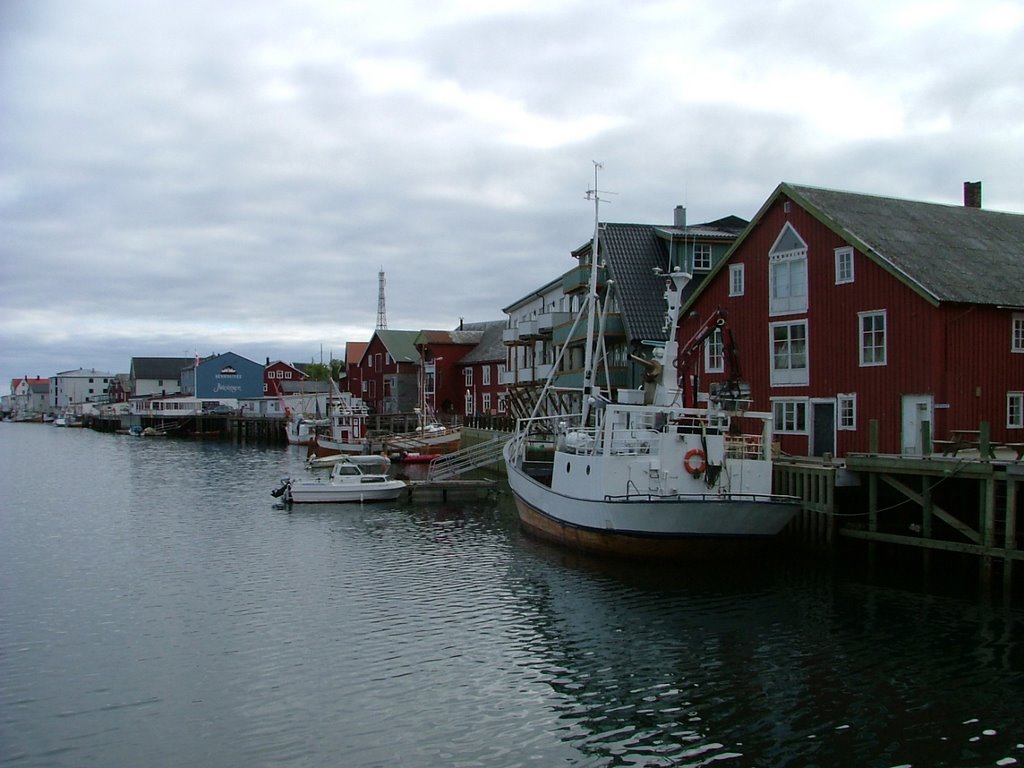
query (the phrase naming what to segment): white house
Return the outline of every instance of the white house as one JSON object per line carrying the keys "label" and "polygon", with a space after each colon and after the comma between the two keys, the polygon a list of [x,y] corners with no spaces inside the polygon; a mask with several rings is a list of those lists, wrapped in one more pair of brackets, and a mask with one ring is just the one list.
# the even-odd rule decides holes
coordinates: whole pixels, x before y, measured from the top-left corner
{"label": "white house", "polygon": [[50,394],[50,403],[53,410],[59,412],[69,408],[75,408],[86,404],[105,403],[108,398],[108,388],[117,375],[107,372],[102,372],[95,369],[79,369],[58,373],[51,379]]}
{"label": "white house", "polygon": [[502,339],[508,350],[507,361],[501,383],[507,385],[526,385],[545,381],[553,366],[556,347],[552,342],[552,333],[555,326],[571,321],[572,315],[571,298],[564,293],[563,278],[559,277],[503,309],[508,318]]}

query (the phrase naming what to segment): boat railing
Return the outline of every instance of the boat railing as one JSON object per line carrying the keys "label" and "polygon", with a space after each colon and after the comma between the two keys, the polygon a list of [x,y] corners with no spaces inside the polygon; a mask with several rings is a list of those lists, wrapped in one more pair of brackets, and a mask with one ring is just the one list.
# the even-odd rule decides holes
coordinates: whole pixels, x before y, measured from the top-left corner
{"label": "boat railing", "polygon": [[659,453],[660,437],[660,432],[654,429],[613,428],[610,437],[610,453],[617,455],[640,455],[655,454]]}
{"label": "boat railing", "polygon": [[689,493],[659,494],[647,492],[639,492],[620,495],[604,495],[604,501],[612,503],[658,502],[714,502],[718,503],[733,502],[750,502],[788,504],[799,503],[799,497],[769,493]]}
{"label": "boat railing", "polygon": [[523,417],[516,420],[516,427],[509,441],[509,456],[521,461],[527,459],[528,455],[546,455],[553,450],[558,436],[565,432],[569,424],[578,424],[581,414],[558,414]]}
{"label": "boat railing", "polygon": [[757,460],[764,458],[764,440],[762,434],[744,434],[738,435],[726,434],[725,439],[726,458]]}

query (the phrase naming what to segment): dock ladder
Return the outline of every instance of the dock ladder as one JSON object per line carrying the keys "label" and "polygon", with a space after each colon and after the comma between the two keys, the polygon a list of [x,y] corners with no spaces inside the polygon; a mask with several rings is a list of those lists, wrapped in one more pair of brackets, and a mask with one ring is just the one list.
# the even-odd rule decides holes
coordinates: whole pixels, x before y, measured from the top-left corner
{"label": "dock ladder", "polygon": [[499,462],[502,458],[502,449],[508,438],[496,437],[488,441],[476,444],[441,456],[431,461],[428,470],[428,480],[439,480],[457,477],[470,471]]}

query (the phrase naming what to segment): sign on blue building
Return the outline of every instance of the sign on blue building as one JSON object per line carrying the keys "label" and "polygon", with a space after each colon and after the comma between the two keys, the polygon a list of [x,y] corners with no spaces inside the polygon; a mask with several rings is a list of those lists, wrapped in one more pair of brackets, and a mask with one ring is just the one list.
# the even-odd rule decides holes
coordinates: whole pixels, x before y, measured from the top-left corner
{"label": "sign on blue building", "polygon": [[219,399],[238,399],[259,398],[263,396],[263,378],[264,366],[234,353],[229,352],[200,362],[198,370],[196,396],[200,398]]}

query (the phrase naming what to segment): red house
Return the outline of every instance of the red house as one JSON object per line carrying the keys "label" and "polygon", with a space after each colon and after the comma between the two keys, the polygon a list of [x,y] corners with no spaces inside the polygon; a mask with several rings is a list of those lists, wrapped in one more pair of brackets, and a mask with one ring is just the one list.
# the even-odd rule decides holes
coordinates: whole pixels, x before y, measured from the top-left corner
{"label": "red house", "polygon": [[345,374],[344,389],[357,398],[362,398],[363,393],[361,371],[359,364],[368,345],[368,342],[356,342],[348,341],[345,348]]}
{"label": "red house", "polygon": [[[719,307],[727,311],[727,327],[736,342],[743,380],[750,384],[754,410],[772,410],[781,450],[796,455],[844,454],[869,450],[869,422],[878,420],[879,451],[919,455],[930,450],[922,435],[945,440],[957,430],[977,429],[983,420],[990,424],[992,442],[1024,442],[1024,216],[980,209],[980,184],[965,184],[965,206],[931,204],[785,184],[776,189],[724,259],[690,297],[682,311],[690,316],[679,337],[685,342]],[[703,357],[692,370],[698,394],[726,378],[729,358],[719,333],[707,341]]]}
{"label": "red house", "polygon": [[270,362],[268,357],[264,370],[263,379],[263,391],[265,396],[275,396],[278,392],[277,382],[290,381],[304,381],[308,379],[306,374],[291,364],[281,361]]}
{"label": "red house", "polygon": [[508,386],[505,380],[506,347],[503,341],[503,332],[506,327],[506,321],[501,320],[465,326],[482,328],[478,344],[460,360],[461,384],[465,394],[463,409],[464,415],[504,415],[507,411]]}
{"label": "red house", "polygon": [[356,374],[359,378],[361,391],[355,394],[361,398],[374,413],[411,413],[418,403],[419,355],[414,344],[419,332],[381,329],[377,329],[366,346],[357,366]]}
{"label": "red house", "polygon": [[463,383],[465,378],[459,364],[478,344],[483,335],[483,330],[462,326],[456,331],[422,330],[414,342],[420,358],[421,374],[418,386],[420,401],[425,404],[428,412],[438,415],[464,414],[465,400]]}

